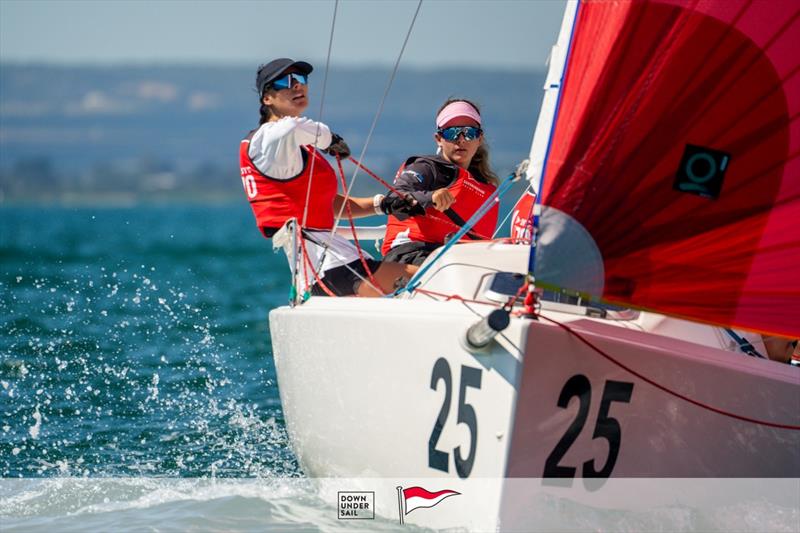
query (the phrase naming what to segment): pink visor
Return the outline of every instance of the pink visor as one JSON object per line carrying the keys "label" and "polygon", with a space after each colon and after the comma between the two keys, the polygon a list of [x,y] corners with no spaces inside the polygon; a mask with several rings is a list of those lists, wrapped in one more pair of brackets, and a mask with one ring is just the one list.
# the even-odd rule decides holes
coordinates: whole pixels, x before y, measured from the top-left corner
{"label": "pink visor", "polygon": [[453,119],[461,117],[466,117],[476,121],[480,126],[481,122],[480,115],[474,107],[468,103],[463,101],[456,101],[446,106],[438,115],[436,119],[436,127],[441,128]]}

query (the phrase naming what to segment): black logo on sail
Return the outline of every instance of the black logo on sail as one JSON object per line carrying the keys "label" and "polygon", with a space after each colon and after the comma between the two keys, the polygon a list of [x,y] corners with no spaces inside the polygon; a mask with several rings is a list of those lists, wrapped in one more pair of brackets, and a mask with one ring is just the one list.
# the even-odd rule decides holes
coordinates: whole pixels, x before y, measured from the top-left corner
{"label": "black logo on sail", "polygon": [[679,166],[673,188],[679,191],[691,193],[710,198],[718,198],[721,191],[725,173],[730,161],[730,155],[721,151],[699,146],[687,144]]}

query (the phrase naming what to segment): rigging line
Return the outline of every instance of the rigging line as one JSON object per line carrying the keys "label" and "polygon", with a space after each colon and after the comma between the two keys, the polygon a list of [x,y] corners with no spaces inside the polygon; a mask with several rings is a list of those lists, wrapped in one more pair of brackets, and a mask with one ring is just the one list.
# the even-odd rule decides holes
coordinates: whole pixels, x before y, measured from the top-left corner
{"label": "rigging line", "polygon": [[[418,4],[410,24],[402,46],[394,65],[393,69],[377,111],[367,136],[365,142],[358,160],[363,161],[366,152],[375,128],[382,112],[386,100],[394,80],[402,57],[421,7],[423,0],[419,0]],[[357,165],[354,171],[348,188],[344,197],[344,201],[347,202],[358,174],[359,166]],[[333,235],[344,211],[344,204],[343,202],[330,233]]]}
{"label": "rigging line", "polygon": [[710,411],[723,416],[746,422],[769,427],[796,431],[800,430],[800,426],[796,425],[779,423],[756,419],[723,410],[694,399],[687,396],[658,383],[634,370],[616,359],[591,342],[580,333],[568,325],[550,318],[539,313],[537,317],[545,320],[562,328],[588,346],[597,353],[612,363],[649,384],[670,395],[685,401],[702,409]]}
{"label": "rigging line", "polygon": [[[315,133],[314,150],[316,154],[320,130],[320,124],[322,120],[330,62],[338,5],[338,0],[335,2],[331,25],[328,48],[323,81],[319,112],[317,119],[317,124]],[[310,195],[312,187],[316,157],[312,157],[309,173],[308,187],[306,193],[304,210],[301,228],[305,228],[306,226]],[[324,252],[322,256],[324,259]]]}
{"label": "rigging line", "polygon": [[[353,237],[353,241],[357,250],[359,259],[373,287],[376,287],[381,295],[386,295],[380,288],[380,285],[375,279],[371,270],[366,260],[358,238],[356,229],[353,220],[352,211],[348,201],[345,202],[348,217],[348,221],[350,226]],[[341,160],[338,154],[335,157],[337,163],[339,174],[343,188],[346,187],[345,176]]]}
{"label": "rigging line", "polygon": [[382,290],[374,285],[366,278],[350,266],[350,263],[345,263],[345,258],[334,250],[331,250],[328,242],[319,240],[312,232],[304,230],[303,234],[306,239],[317,246],[323,249],[323,253],[330,251],[333,256],[341,261],[343,266],[355,276],[365,283],[372,287],[377,293],[383,294]]}
{"label": "rigging line", "polygon": [[[310,261],[305,245],[305,240],[301,237],[301,243],[303,255],[304,263],[304,267],[310,267],[317,285],[330,297],[337,297],[327,286],[322,280],[319,276],[317,271],[313,267],[313,265],[310,265]],[[306,280],[306,293],[310,294],[309,286]]]}
{"label": "rigging line", "polygon": [[480,207],[475,212],[461,229],[440,249],[435,257],[420,268],[403,288],[397,290],[392,296],[397,295],[404,291],[411,292],[417,288],[423,275],[455,244],[486,214],[519,177],[514,171],[491,193]]}
{"label": "rigging line", "polygon": [[[568,69],[572,54],[578,15],[581,9],[581,1],[577,1],[573,13],[566,51],[558,81],[558,92],[555,103],[543,159],[541,171],[538,177],[538,182],[534,190],[535,196],[534,205],[542,205],[543,189],[553,141],[555,137],[555,131],[561,109],[561,105],[568,74],[572,71]],[[531,234],[530,241],[531,251],[528,264],[528,269],[531,276],[535,270],[535,256],[538,237],[539,217],[534,208],[531,223]]]}
{"label": "rigging line", "polygon": [[366,172],[369,176],[373,178],[381,184],[385,186],[390,192],[395,194],[399,197],[403,197],[403,193],[398,190],[377,175],[360,162],[351,157],[349,159],[352,163]]}
{"label": "rigging line", "polygon": [[[575,5],[565,56],[558,81],[558,92],[553,111],[547,143],[545,147],[541,171],[538,178],[538,182],[534,190],[536,195],[535,204],[541,204],[542,190],[549,160],[550,150],[554,139],[555,129],[559,114],[561,102],[567,75],[577,23],[578,12],[581,10],[581,3],[579,0]],[[535,222],[534,227],[538,226]]]}
{"label": "rigging line", "polygon": [[743,337],[737,334],[733,329],[729,328],[722,328],[731,338],[736,343],[738,348],[744,353],[750,356],[760,358],[767,358],[757,351],[753,344]]}
{"label": "rigging line", "polygon": [[[514,205],[512,207],[503,219],[497,226],[494,232],[491,237],[492,239],[496,238],[497,234],[514,211]],[[518,200],[519,202],[522,198],[529,190],[532,191],[532,185],[529,181],[529,185],[526,188],[522,193]]]}

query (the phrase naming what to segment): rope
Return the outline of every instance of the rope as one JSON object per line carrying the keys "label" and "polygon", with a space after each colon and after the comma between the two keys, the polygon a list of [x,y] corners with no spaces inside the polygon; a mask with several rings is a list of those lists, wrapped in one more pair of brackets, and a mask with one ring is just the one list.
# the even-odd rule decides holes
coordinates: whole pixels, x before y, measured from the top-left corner
{"label": "rope", "polygon": [[[560,327],[581,341],[610,362],[669,395],[677,398],[708,411],[741,421],[774,428],[800,431],[800,426],[796,425],[777,423],[748,417],[723,410],[696,400],[662,385],[634,370],[616,359],[587,339],[568,325],[538,313],[534,317],[543,319]],[[487,305],[500,308],[498,303],[467,299],[458,295],[441,293],[425,289],[418,288],[415,292],[434,297],[440,297],[447,301],[455,300],[463,302]],[[509,300],[514,301],[528,285],[524,283],[515,296]]]}
{"label": "rope", "polygon": [[444,301],[449,301],[453,300],[470,303],[481,304],[488,305],[500,308],[502,306],[494,302],[483,301],[471,299],[468,299],[456,294],[452,294],[450,295],[426,289],[421,289],[421,288],[414,291],[428,296],[435,297],[439,297],[444,298]]}
{"label": "rope", "polygon": [[744,353],[750,356],[760,358],[765,358],[765,356],[759,353],[751,343],[742,337],[738,335],[735,331],[729,328],[724,328],[724,330],[737,344],[740,350]]}
{"label": "rope", "polygon": [[365,166],[360,162],[351,157],[349,159],[352,163],[366,172],[369,176],[373,178],[388,189],[391,192],[395,194],[401,198],[405,194],[396,189],[391,185]]}
{"label": "rope", "polygon": [[[345,205],[352,234],[354,243],[361,263],[368,277],[370,282],[380,295],[385,295],[379,284],[375,279],[367,263],[358,239],[353,219],[351,208],[348,200],[345,199]],[[340,157],[336,154],[336,160],[343,189],[346,186],[345,177]]]}
{"label": "rope", "polygon": [[567,325],[559,322],[548,317],[538,314],[537,316],[560,327],[573,335],[596,352],[617,366],[625,370],[640,379],[666,393],[708,411],[741,421],[774,428],[800,431],[800,426],[796,425],[776,423],[743,416],[720,409],[691,398],[676,391],[674,391],[646,377],[617,360]]}
{"label": "rope", "polygon": [[[492,240],[496,237],[498,233],[514,211],[514,208],[512,207],[503,219],[497,226],[492,236]],[[519,202],[529,190],[532,191],[532,184],[529,184],[522,193],[517,201]],[[531,224],[531,217],[528,217],[529,221],[527,225],[530,226]],[[509,234],[511,231],[510,227]]]}
{"label": "rope", "polygon": [[[324,283],[312,265],[305,246],[305,239],[301,231],[300,239],[304,263],[304,271],[307,275],[306,267],[311,269],[315,280],[316,284],[320,286],[327,295],[331,297],[337,297]],[[306,292],[309,292],[308,278],[306,276]]]}
{"label": "rope", "polygon": [[[353,158],[350,158],[353,164],[365,171],[368,175],[383,185],[392,193],[393,193],[399,197],[405,197],[408,193],[402,192],[395,188],[361,163]],[[461,229],[462,225],[458,224],[449,218],[448,217],[446,211],[442,217],[429,217],[429,221],[443,224],[457,231]],[[469,231],[468,233],[471,238],[482,240],[493,240],[495,236],[489,237],[485,236],[473,231]]]}
{"label": "rope", "polygon": [[309,178],[305,201],[304,211],[301,228],[305,228],[306,224],[313,179],[316,158],[316,154],[320,132],[320,126],[323,114],[324,105],[331,53],[338,6],[338,0],[336,0],[332,20],[326,61],[323,80],[322,92],[320,100],[320,106],[315,134],[314,149],[315,154],[312,154],[311,163],[309,173]]}
{"label": "rope", "polygon": [[515,173],[511,173],[487,198],[481,206],[448,242],[442,247],[434,258],[425,264],[425,266],[417,271],[405,287],[397,290],[393,295],[397,295],[404,291],[410,292],[416,289],[423,275],[456,243],[492,208],[496,200],[509,189],[511,185],[518,177]]}
{"label": "rope", "polygon": [[[359,157],[359,161],[363,160],[373,133],[383,109],[387,96],[392,85],[402,57],[421,7],[423,0],[419,0],[416,10],[410,24],[402,46],[395,63],[387,85],[382,98]],[[349,197],[358,173],[358,167],[356,167],[345,195],[344,200],[347,201]],[[331,231],[331,237],[335,231],[344,209],[344,204],[340,209]]]}
{"label": "rope", "polygon": [[336,258],[343,262],[342,266],[363,282],[368,284],[374,288],[377,292],[381,292],[379,288],[374,286],[373,284],[360,273],[350,267],[348,263],[344,263],[345,258],[328,247],[327,242],[315,240],[311,235],[307,235],[308,240],[317,246],[323,249],[323,253],[331,252]]}

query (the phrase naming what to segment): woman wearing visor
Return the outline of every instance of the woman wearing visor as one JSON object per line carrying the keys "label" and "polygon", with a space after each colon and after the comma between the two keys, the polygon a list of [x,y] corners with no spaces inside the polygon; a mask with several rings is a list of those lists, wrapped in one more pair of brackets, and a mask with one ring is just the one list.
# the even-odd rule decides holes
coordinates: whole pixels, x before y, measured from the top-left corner
{"label": "woman wearing visor", "polygon": [[[338,193],[338,181],[333,168],[319,151],[343,158],[349,157],[350,152],[345,142],[325,125],[302,116],[308,105],[308,77],[313,68],[309,63],[282,58],[260,66],[257,73],[256,86],[260,102],[260,125],[246,136],[240,147],[241,178],[259,228],[266,237],[271,237],[292,217],[303,227],[303,235],[308,262],[299,268],[308,275],[309,283],[314,282],[308,266],[315,270],[325,286],[336,296],[377,296],[391,292],[411,276],[417,268],[397,263],[379,263],[366,254],[366,263],[379,287],[372,284],[354,245],[344,238],[332,233],[335,216],[343,205],[344,197]],[[374,198],[352,198],[348,200],[353,217],[361,217],[387,213]],[[311,288],[311,294],[324,295],[328,292],[315,282]]]}
{"label": "woman wearing visor", "polygon": [[[419,204],[398,207],[389,217],[382,250],[385,260],[420,265],[431,252],[441,245],[466,223],[498,186],[498,179],[489,166],[489,155],[484,140],[479,108],[473,103],[463,99],[450,99],[442,105],[437,113],[434,139],[438,147],[436,155],[409,157],[394,178],[397,191],[410,194]],[[496,227],[499,207],[495,204],[466,235],[465,240],[490,239]],[[383,202],[391,202],[393,194],[391,192]]]}

